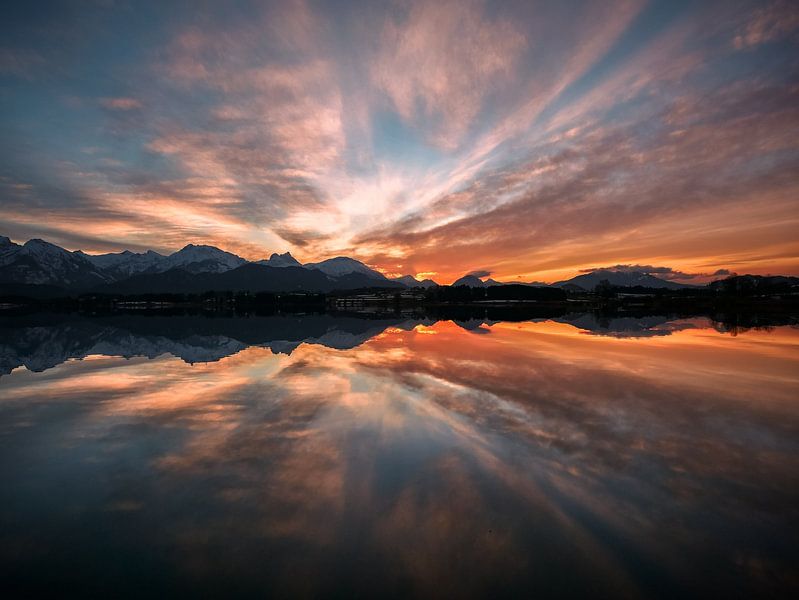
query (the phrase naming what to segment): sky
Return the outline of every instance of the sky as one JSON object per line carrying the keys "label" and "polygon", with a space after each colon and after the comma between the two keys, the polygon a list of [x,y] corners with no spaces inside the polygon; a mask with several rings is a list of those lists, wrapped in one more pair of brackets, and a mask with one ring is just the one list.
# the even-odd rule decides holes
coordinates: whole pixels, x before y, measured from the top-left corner
{"label": "sky", "polygon": [[20,242],[37,236],[71,249],[99,252],[153,249],[167,254],[189,243],[214,245],[253,260],[288,250],[304,263],[347,254],[389,275],[411,274],[447,283],[469,272],[505,281],[556,281],[597,267],[642,268],[666,278],[697,282],[725,273],[799,273],[799,3],[792,1],[544,1],[395,1],[164,2],[89,0],[18,3],[5,7],[0,27],[0,233]]}

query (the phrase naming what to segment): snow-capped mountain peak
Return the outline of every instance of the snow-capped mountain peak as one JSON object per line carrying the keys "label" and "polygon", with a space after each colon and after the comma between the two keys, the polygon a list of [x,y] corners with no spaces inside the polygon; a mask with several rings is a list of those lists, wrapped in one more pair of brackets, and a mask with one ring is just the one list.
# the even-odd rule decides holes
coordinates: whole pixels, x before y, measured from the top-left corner
{"label": "snow-capped mountain peak", "polygon": [[302,264],[293,257],[288,251],[282,254],[274,253],[269,257],[271,258],[257,261],[257,264],[260,264],[272,267],[302,267]]}
{"label": "snow-capped mountain peak", "polygon": [[192,272],[214,272],[219,273],[233,269],[246,263],[246,260],[234,254],[219,249],[213,246],[188,244],[180,250],[168,256],[158,263],[157,270],[161,272],[176,268],[180,268]]}
{"label": "snow-capped mountain peak", "polygon": [[8,237],[0,236],[0,266],[7,264],[12,260],[14,255],[21,249],[21,246],[11,241]]}
{"label": "snow-capped mountain peak", "polygon": [[84,256],[93,264],[109,273],[114,279],[118,279],[131,276],[142,272],[158,270],[159,263],[165,259],[164,256],[151,250],[141,253],[136,253],[129,250],[125,250],[118,253],[110,253],[98,255],[91,255],[78,251],[78,253]]}
{"label": "snow-capped mountain peak", "polygon": [[451,284],[454,287],[462,286],[475,287],[485,287],[486,284],[479,278],[474,275],[469,274],[462,277]]}
{"label": "snow-capped mountain peak", "polygon": [[0,278],[7,281],[30,284],[69,285],[73,284],[100,283],[109,279],[81,253],[68,251],[56,245],[40,239],[32,239],[22,245],[15,244],[6,237],[0,243]]}
{"label": "snow-capped mountain peak", "polygon": [[384,280],[388,279],[383,274],[370,268],[360,261],[347,257],[339,256],[316,263],[308,263],[303,266],[309,269],[316,269],[321,271],[329,276],[338,277],[353,273],[360,273],[376,279]]}
{"label": "snow-capped mountain peak", "polygon": [[22,246],[24,253],[31,256],[43,257],[70,256],[73,254],[72,253],[56,245],[41,239],[36,238],[28,241]]}

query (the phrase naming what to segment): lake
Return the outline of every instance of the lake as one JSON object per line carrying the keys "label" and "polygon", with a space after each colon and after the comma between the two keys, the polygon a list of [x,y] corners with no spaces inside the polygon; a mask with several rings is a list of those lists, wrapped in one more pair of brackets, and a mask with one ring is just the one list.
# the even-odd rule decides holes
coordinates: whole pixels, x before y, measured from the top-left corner
{"label": "lake", "polygon": [[401,315],[366,319],[326,315],[238,317],[119,315],[103,316],[27,315],[3,318],[0,324],[0,578],[8,595],[145,595],[379,597],[740,597],[789,595],[799,591],[799,328],[787,326],[736,328],[701,317],[570,315],[513,321],[449,320]]}

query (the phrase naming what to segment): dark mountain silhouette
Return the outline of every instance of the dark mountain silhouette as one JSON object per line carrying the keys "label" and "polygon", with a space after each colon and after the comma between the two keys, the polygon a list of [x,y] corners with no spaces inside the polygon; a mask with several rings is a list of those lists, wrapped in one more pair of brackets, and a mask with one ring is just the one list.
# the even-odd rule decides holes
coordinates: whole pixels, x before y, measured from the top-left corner
{"label": "dark mountain silhouette", "polygon": [[254,263],[247,263],[237,268],[221,273],[189,273],[180,269],[173,269],[164,273],[139,275],[120,281],[98,287],[93,290],[99,293],[120,294],[177,293],[201,293],[214,290],[218,291],[281,292],[325,292],[373,287],[395,288],[404,289],[403,285],[395,282],[387,281],[379,282],[374,279],[360,273],[352,273],[336,278],[332,278],[317,270],[300,267],[272,267]]}
{"label": "dark mountain silhouette", "polygon": [[304,266],[288,252],[282,254],[274,253],[266,260],[255,261],[259,264],[272,267],[285,267],[294,266],[299,267]]}
{"label": "dark mountain silhouette", "polygon": [[464,286],[482,288],[505,286],[509,286],[548,287],[548,284],[541,282],[524,282],[520,281],[506,282],[501,282],[490,278],[483,280],[472,274],[467,274],[451,284],[453,287],[458,286]]}
{"label": "dark mountain silhouette", "polygon": [[339,257],[302,266],[290,253],[274,254],[267,260],[250,263],[240,257],[212,246],[189,244],[167,257],[152,251],[137,253],[127,251],[92,256],[81,251],[71,252],[42,240],[31,240],[22,246],[0,236],[0,293],[8,296],[15,295],[42,298],[86,292],[122,294],[177,293],[201,293],[207,291],[289,292],[295,291],[322,292],[374,287],[405,289],[404,283],[390,280],[357,260],[346,257]]}
{"label": "dark mountain silhouette", "polygon": [[688,285],[662,279],[648,273],[640,271],[618,271],[606,269],[599,269],[594,271],[577,276],[571,279],[554,283],[555,287],[563,287],[570,286],[570,290],[576,287],[588,291],[593,291],[601,282],[607,281],[610,286],[629,287],[639,286],[651,288],[662,288],[675,290],[693,287]]}
{"label": "dark mountain silhouette", "polygon": [[[252,262],[213,246],[189,244],[167,257],[152,251],[137,253],[127,251],[92,256],[81,251],[71,252],[43,240],[33,239],[23,244],[16,244],[6,237],[0,237],[0,295],[48,298],[86,293],[135,294],[155,294],[159,293],[194,294],[210,291],[289,292],[326,292],[367,288],[436,288],[439,284],[429,279],[420,282],[408,275],[391,280],[358,260],[342,256],[303,265],[288,253],[272,254],[269,259]],[[478,277],[479,271],[460,278],[449,287],[490,289],[511,286],[526,286],[536,288],[557,288],[571,292],[595,291],[599,285],[602,289],[661,290],[676,291],[705,286],[692,286],[661,278],[650,272],[609,268],[595,270],[548,286],[538,282],[502,282]],[[737,275],[713,282],[707,289],[719,294],[754,297],[762,294],[796,293],[798,277]],[[525,294],[515,292],[520,298]]]}
{"label": "dark mountain silhouette", "polygon": [[549,284],[542,282],[535,281],[529,282],[518,281],[508,282],[502,282],[489,278],[484,281],[485,287],[503,286],[514,285],[519,285],[531,287],[549,287]]}
{"label": "dark mountain silhouette", "polygon": [[395,278],[392,280],[398,282],[410,288],[420,287],[425,289],[439,285],[431,279],[425,279],[420,281],[410,275],[406,275],[399,277]]}
{"label": "dark mountain silhouette", "polygon": [[485,283],[480,279],[474,275],[465,275],[452,283],[451,286],[454,287],[464,286],[471,287],[485,287]]}

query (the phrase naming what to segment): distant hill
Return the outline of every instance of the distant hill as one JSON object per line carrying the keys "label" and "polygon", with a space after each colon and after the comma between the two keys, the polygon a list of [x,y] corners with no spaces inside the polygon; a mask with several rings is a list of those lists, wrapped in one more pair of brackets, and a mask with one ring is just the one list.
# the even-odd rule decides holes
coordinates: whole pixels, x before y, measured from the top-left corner
{"label": "distant hill", "polygon": [[548,284],[541,282],[524,282],[520,281],[506,282],[501,282],[490,278],[483,280],[472,274],[468,274],[460,278],[451,284],[453,287],[460,286],[476,287],[477,288],[516,285],[532,287],[548,287]]}
{"label": "distant hill", "polygon": [[465,275],[452,283],[451,286],[454,287],[464,286],[471,287],[476,287],[480,288],[485,287],[486,284],[480,279],[474,275]]}
{"label": "distant hill", "polygon": [[676,290],[693,287],[688,285],[662,279],[650,274],[639,271],[619,271],[604,269],[599,269],[570,279],[554,283],[553,286],[574,290],[579,289],[587,291],[593,291],[597,285],[603,281],[607,281],[611,286],[626,287],[638,286],[652,288]]}
{"label": "distant hill", "polygon": [[392,280],[402,284],[410,288],[419,287],[427,289],[438,285],[436,282],[430,279],[425,279],[420,281],[410,275],[403,275],[405,276],[398,277]]}

